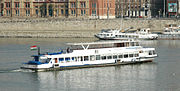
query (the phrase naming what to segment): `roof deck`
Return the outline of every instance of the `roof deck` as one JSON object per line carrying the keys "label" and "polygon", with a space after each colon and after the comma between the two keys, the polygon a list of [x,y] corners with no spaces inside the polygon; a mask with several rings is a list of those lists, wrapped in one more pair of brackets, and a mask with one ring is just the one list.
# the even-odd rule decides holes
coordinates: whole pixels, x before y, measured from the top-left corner
{"label": "roof deck", "polygon": [[136,41],[132,39],[133,40],[121,40],[107,41],[103,41],[91,42],[87,43],[89,42],[85,43],[68,43],[68,46],[69,44],[72,48],[72,49],[76,50],[85,49],[83,50],[88,49],[96,49],[105,48],[109,48],[124,47],[135,46],[139,46],[139,41]]}

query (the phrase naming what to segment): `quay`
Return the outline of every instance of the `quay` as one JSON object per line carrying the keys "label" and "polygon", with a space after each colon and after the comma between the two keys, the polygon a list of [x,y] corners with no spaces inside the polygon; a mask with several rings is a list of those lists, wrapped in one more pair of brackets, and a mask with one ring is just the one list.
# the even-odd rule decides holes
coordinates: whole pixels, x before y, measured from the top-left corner
{"label": "quay", "polygon": [[[94,35],[98,33],[103,29],[121,29],[119,28],[125,29],[130,27],[130,26],[134,28],[134,29],[143,28],[150,28],[151,30],[151,32],[162,32],[165,25],[171,24],[175,24],[180,25],[180,20],[178,19],[158,19],[154,18],[150,19],[138,19],[140,18],[124,19],[119,18],[117,19],[108,19],[110,20],[102,19],[76,19],[62,18],[64,19],[56,18],[25,18],[27,19],[21,18],[0,18],[0,37],[11,38],[85,38],[94,37]],[[122,23],[123,21],[123,25]]]}

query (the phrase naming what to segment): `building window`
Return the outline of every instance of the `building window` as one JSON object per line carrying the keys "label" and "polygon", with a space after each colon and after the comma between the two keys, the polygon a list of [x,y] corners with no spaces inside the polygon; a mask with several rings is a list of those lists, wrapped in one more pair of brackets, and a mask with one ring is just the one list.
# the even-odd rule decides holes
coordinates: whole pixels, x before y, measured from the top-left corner
{"label": "building window", "polygon": [[26,16],[30,16],[30,9],[27,9],[26,12]]}
{"label": "building window", "polygon": [[6,4],[6,8],[10,8],[11,7],[10,2],[7,2]]}
{"label": "building window", "polygon": [[96,16],[96,10],[92,10],[92,16]]}
{"label": "building window", "polygon": [[76,12],[74,8],[72,11],[71,9],[71,15],[75,16]]}
{"label": "building window", "polygon": [[76,7],[76,3],[75,2],[71,2],[71,8],[75,8]]}
{"label": "building window", "polygon": [[35,12],[38,17],[39,12],[38,7],[39,6],[35,6]]}
{"label": "building window", "polygon": [[36,16],[37,14],[37,17],[39,12],[37,8],[36,10]]}
{"label": "building window", "polygon": [[84,16],[86,13],[86,11],[82,9],[81,11],[81,15]]}
{"label": "building window", "polygon": [[56,16],[59,16],[59,9],[57,9],[56,12]]}
{"label": "building window", "polygon": [[96,8],[96,3],[92,3],[92,8]]}
{"label": "building window", "polygon": [[10,10],[6,10],[6,15],[9,16],[10,16],[11,11]]}
{"label": "building window", "polygon": [[25,5],[26,8],[30,8],[30,3],[28,2],[26,2]]}
{"label": "building window", "polygon": [[65,14],[64,13],[64,10],[62,8],[61,10],[61,15]]}
{"label": "building window", "polygon": [[86,6],[86,2],[81,2],[80,5],[81,3],[81,8],[85,8]]}
{"label": "building window", "polygon": [[16,16],[19,16],[19,9],[17,9],[16,12]]}
{"label": "building window", "polygon": [[15,4],[15,8],[19,8],[19,2],[16,2]]}

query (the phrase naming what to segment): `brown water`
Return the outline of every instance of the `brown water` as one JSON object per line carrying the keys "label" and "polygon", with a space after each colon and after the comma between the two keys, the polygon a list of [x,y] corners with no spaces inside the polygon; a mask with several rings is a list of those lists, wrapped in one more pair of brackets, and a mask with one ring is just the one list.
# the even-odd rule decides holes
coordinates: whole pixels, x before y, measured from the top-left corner
{"label": "brown water", "polygon": [[65,43],[70,42],[87,42],[98,40],[94,38],[76,38],[74,39],[68,38],[54,39],[56,38],[48,39],[14,39],[2,38],[0,41],[0,91],[180,91],[180,40],[161,40],[147,41],[143,41],[142,44],[147,47],[153,47],[157,48],[158,56],[153,63],[149,63],[130,65],[124,65],[107,67],[78,69],[61,71],[38,72],[38,73],[27,71],[20,70],[19,68],[23,62],[27,62],[32,54],[36,54],[36,51],[30,51],[30,45],[37,45],[41,47],[41,52],[45,52],[49,51],[50,52],[57,51],[65,47]]}

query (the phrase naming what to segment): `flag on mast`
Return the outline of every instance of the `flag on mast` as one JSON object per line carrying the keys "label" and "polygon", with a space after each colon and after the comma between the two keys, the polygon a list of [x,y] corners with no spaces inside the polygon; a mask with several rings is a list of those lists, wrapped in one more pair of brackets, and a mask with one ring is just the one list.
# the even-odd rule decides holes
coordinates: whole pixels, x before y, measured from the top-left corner
{"label": "flag on mast", "polygon": [[31,46],[30,49],[33,50],[37,50],[39,48],[35,45],[33,46]]}

